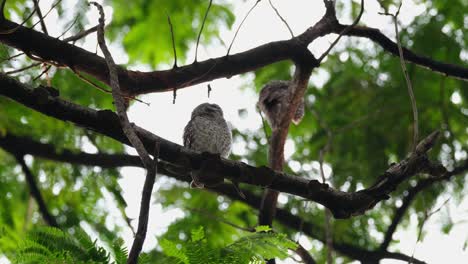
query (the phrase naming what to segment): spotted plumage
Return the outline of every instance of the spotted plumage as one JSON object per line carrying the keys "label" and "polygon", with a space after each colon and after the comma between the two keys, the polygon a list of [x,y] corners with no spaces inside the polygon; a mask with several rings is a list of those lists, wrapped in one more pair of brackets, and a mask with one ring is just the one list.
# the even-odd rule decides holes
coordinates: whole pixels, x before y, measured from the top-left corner
{"label": "spotted plumage", "polygon": [[[289,93],[288,88],[291,82],[280,80],[275,80],[269,82],[261,89],[257,105],[262,112],[265,113],[267,121],[273,129],[277,128],[279,124],[280,120],[280,114],[285,110],[289,103]],[[293,117],[292,122],[297,125],[302,119],[304,115],[304,101],[302,98],[299,104]]]}
{"label": "spotted plumage", "polygon": [[184,130],[183,139],[184,146],[190,149],[200,152],[208,152],[214,154],[218,154],[222,157],[227,158],[231,152],[232,138],[231,130],[224,118],[222,109],[216,104],[203,103],[195,108],[192,113],[191,118]]}

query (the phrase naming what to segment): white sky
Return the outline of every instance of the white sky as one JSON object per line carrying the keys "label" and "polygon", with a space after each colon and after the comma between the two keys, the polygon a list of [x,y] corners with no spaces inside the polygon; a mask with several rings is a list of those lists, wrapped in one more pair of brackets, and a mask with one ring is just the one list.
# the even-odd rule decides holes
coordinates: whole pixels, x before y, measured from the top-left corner
{"label": "white sky", "polygon": [[[252,76],[248,75],[244,78],[237,76],[228,79],[221,79],[210,82],[213,90],[209,99],[207,97],[206,83],[189,89],[178,90],[176,104],[172,104],[172,93],[160,93],[143,96],[141,100],[151,103],[150,107],[136,102],[128,111],[131,121],[168,140],[181,144],[183,128],[189,119],[191,110],[200,103],[207,102],[217,103],[223,108],[225,118],[241,131],[260,129],[261,121],[255,110],[256,96],[253,92],[239,89],[245,85],[252,85]],[[409,230],[398,230],[393,238],[401,240],[399,244],[390,248],[394,251],[399,250],[406,254],[411,255],[416,245],[415,257],[433,263],[468,263],[468,252],[462,250],[463,244],[467,238],[468,224],[457,225],[448,236],[439,232],[442,210],[427,222],[424,229],[427,234],[423,242],[417,244],[416,220],[413,216]],[[231,54],[251,48],[271,41],[290,38],[289,32],[272,10],[267,1],[262,1],[251,14],[240,31],[232,50]],[[296,36],[301,33],[320,18],[324,12],[323,0],[295,0],[293,6],[290,0],[274,0],[274,4],[288,22]],[[135,168],[123,168],[122,172],[123,178],[119,182],[124,190],[123,194],[129,206],[126,211],[130,219],[138,219],[140,196],[144,178],[144,170]],[[164,233],[168,225],[178,217],[183,216],[183,212],[177,209],[165,211],[157,204],[152,204],[148,234],[144,249],[149,249],[155,246],[156,242],[155,236]],[[360,21],[366,25],[382,29],[387,36],[394,38],[392,25],[389,18],[377,14],[379,10],[375,0],[367,0],[366,11]],[[424,13],[424,6],[413,4],[405,0],[400,16],[403,25],[407,25],[413,17]],[[199,60],[225,55],[226,47],[214,46],[199,48]],[[310,47],[315,56],[319,56],[337,35],[316,40]],[[237,1],[234,12],[238,18],[233,28],[234,30],[254,1]],[[451,215],[458,220],[468,219],[468,202],[466,199],[459,208],[449,207]],[[50,33],[56,36],[60,35],[62,29],[57,26],[57,14],[53,12],[45,19]],[[118,44],[110,44],[111,52],[118,63],[125,63],[127,58]],[[314,70],[311,81],[315,84],[323,83],[327,75]],[[94,52],[96,46],[95,35],[88,37],[84,47]],[[93,26],[98,18],[96,8],[91,8],[87,15]],[[228,44],[232,38],[234,31],[223,30],[221,37]],[[114,223],[120,214],[114,209],[109,219],[109,225],[117,224],[123,226],[122,222]],[[133,240],[130,230],[126,230],[124,236],[129,248]],[[110,21],[113,8],[105,7],[106,21]],[[42,10],[48,10],[52,1],[40,1]],[[244,118],[239,118],[238,109],[247,109],[248,115]],[[288,144],[286,156],[290,156],[294,151],[294,144]],[[300,241],[307,249],[312,245],[304,236]],[[155,192],[163,184],[167,184],[167,180],[159,180],[155,186]],[[234,146],[234,152],[242,154],[242,146]],[[352,18],[341,18],[341,22],[352,23]],[[79,0],[67,0],[71,7]],[[115,207],[109,195],[108,207]],[[401,263],[403,262],[386,260],[381,263]],[[296,263],[289,259],[281,263]],[[149,70],[144,65],[139,70]],[[346,44],[346,37],[340,42]],[[133,222],[136,230],[137,220]],[[440,200],[439,205],[443,202],[446,198]],[[194,58],[189,56],[188,62]]]}

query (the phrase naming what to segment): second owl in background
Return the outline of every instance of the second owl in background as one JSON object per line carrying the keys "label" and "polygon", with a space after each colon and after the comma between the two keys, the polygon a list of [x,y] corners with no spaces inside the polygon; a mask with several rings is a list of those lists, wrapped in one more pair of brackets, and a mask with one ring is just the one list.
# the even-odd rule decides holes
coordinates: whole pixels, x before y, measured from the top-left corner
{"label": "second owl in background", "polygon": [[[271,128],[274,129],[278,128],[280,122],[281,114],[286,110],[289,103],[289,92],[288,88],[291,83],[290,81],[274,80],[269,82],[261,89],[258,102],[257,103],[258,108],[266,115],[266,118]],[[300,123],[304,115],[304,99],[302,98],[293,116],[292,121],[296,125]]]}

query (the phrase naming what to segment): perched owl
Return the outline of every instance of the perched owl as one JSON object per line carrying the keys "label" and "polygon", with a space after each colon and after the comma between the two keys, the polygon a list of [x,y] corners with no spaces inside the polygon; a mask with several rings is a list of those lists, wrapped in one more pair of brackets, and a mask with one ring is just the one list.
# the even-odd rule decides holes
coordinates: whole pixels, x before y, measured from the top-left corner
{"label": "perched owl", "polygon": [[[232,135],[231,130],[224,118],[222,109],[216,104],[203,103],[195,108],[192,112],[191,119],[185,127],[183,137],[183,143],[185,147],[199,152],[215,154],[225,158],[229,156],[232,144]],[[192,186],[199,187],[203,187],[203,184],[199,184],[200,178],[198,175],[199,173],[192,174],[193,179]],[[208,180],[204,179],[204,183]]]}
{"label": "perched owl", "polygon": [[216,104],[203,103],[195,108],[192,112],[191,119],[186,126],[184,130],[183,139],[184,146],[190,149],[200,152],[208,152],[214,154],[218,154],[222,157],[226,158],[230,155],[232,140],[232,135],[231,130],[224,118],[222,109]]}
{"label": "perched owl", "polygon": [[[259,99],[257,105],[261,111],[265,113],[266,118],[272,129],[274,129],[278,127],[280,120],[280,115],[286,108],[289,103],[288,99],[289,95],[288,86],[289,88],[290,83],[289,81],[275,80],[271,81],[264,86],[260,92]],[[304,102],[303,97],[299,104],[293,117],[292,122],[297,125],[302,119],[304,115]]]}

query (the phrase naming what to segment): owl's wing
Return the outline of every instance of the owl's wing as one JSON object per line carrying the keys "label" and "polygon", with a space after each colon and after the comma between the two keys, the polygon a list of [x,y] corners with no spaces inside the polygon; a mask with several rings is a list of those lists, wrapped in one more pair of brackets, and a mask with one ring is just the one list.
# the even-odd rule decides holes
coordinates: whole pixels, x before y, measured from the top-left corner
{"label": "owl's wing", "polygon": [[183,136],[183,145],[188,148],[191,148],[191,145],[193,141],[194,129],[193,124],[193,120],[190,120],[186,126],[185,125]]}

